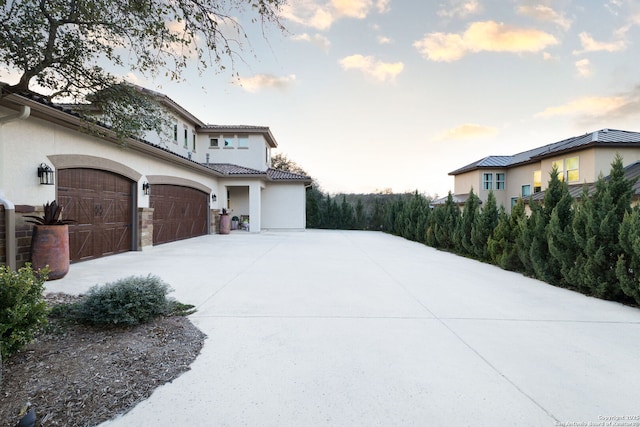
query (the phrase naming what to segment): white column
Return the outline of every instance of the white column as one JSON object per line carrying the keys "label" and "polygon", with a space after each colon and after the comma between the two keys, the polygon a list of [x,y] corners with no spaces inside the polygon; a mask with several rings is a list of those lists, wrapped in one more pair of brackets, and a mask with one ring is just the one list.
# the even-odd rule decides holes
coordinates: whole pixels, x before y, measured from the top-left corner
{"label": "white column", "polygon": [[249,189],[250,217],[249,221],[250,227],[250,232],[255,233],[259,233],[261,230],[261,186],[259,182],[250,184]]}

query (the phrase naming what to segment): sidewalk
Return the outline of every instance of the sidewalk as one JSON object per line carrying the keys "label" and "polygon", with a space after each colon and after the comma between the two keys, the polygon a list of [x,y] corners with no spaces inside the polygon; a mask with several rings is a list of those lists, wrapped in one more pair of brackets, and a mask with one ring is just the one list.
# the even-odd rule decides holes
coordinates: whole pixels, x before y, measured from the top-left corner
{"label": "sidewalk", "polygon": [[554,426],[563,423],[604,423],[603,417],[640,416],[637,393],[640,379],[640,310],[594,299],[393,236],[378,233],[310,230],[306,232],[212,235],[72,265],[67,278],[47,283],[47,290],[80,293],[97,283],[101,284],[131,275],[157,274],[176,290],[170,296],[199,308],[190,319],[209,336],[191,371],[155,391],[151,398],[104,426],[462,426]]}

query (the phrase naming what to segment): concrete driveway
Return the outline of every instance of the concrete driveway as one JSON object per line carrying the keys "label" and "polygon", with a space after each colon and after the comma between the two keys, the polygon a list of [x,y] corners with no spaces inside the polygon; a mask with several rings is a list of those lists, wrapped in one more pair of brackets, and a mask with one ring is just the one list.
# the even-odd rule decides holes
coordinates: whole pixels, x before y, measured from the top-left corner
{"label": "concrete driveway", "polygon": [[171,296],[199,307],[191,320],[208,335],[204,348],[189,372],[156,390],[154,394],[125,415],[105,424],[111,426],[507,426],[610,425],[640,425],[640,310],[587,297],[481,263],[445,253],[397,237],[373,232],[311,231],[307,232],[215,235],[159,246],[144,252],[133,252],[73,265],[67,278],[47,284],[48,290],[80,293],[93,286],[131,275],[157,274],[175,288]]}

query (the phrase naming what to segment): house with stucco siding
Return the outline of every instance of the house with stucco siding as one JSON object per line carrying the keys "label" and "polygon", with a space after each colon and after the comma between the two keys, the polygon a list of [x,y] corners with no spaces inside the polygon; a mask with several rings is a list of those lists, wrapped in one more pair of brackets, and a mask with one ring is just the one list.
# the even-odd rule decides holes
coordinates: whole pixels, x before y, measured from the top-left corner
{"label": "house with stucco siding", "polygon": [[[599,130],[545,145],[513,155],[501,156],[488,156],[450,172],[449,175],[454,176],[454,186],[453,197],[459,204],[464,204],[472,189],[483,203],[491,190],[496,198],[498,206],[503,205],[508,213],[519,198],[527,200],[532,196],[541,195],[546,190],[553,167],[557,168],[560,178],[572,186],[594,183],[600,175],[607,176],[617,154],[621,154],[625,168],[640,161],[640,132],[609,129]],[[446,198],[434,202],[434,204],[443,203]]]}
{"label": "house with stucco siding", "polygon": [[[9,94],[0,99],[0,263],[16,268],[29,261],[30,226],[22,216],[37,213],[44,203],[55,199],[64,206],[64,217],[77,220],[70,228],[70,258],[75,262],[133,250],[143,250],[155,245],[217,232],[218,219],[222,209],[246,221],[248,232],[258,233],[264,230],[304,230],[306,225],[305,193],[312,180],[308,177],[271,168],[271,152],[279,146],[270,129],[264,126],[212,125],[205,123],[165,95],[140,88],[155,97],[168,112],[169,126],[162,134],[148,133],[144,138],[121,141],[106,127],[97,132],[89,132],[79,114],[69,106],[55,104],[34,93]],[[38,170],[50,171],[51,182],[42,182]]]}

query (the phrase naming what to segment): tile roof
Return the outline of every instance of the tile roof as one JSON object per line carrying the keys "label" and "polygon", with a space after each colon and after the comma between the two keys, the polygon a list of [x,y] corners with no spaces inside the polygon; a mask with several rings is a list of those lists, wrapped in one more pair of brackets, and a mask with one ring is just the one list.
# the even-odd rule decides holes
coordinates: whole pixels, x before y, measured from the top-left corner
{"label": "tile roof", "polygon": [[311,183],[311,178],[307,176],[286,171],[270,168],[266,171],[262,171],[237,165],[226,163],[210,163],[204,165],[223,175],[228,176],[266,175],[266,178],[273,181],[298,181]]}
{"label": "tile roof", "polygon": [[233,164],[223,163],[210,163],[204,165],[215,171],[224,175],[262,175],[266,172],[254,169]]}
{"label": "tile roof", "polygon": [[449,173],[449,175],[456,175],[478,169],[485,168],[505,168],[540,160],[544,158],[556,155],[560,153],[573,151],[591,146],[623,146],[633,144],[640,144],[640,132],[635,132],[611,129],[601,129],[601,130],[570,138],[510,156],[490,156],[462,167]]}
{"label": "tile roof", "polygon": [[308,176],[303,175],[271,168],[267,169],[267,175],[270,179],[275,181],[282,180],[310,181],[312,179]]}

